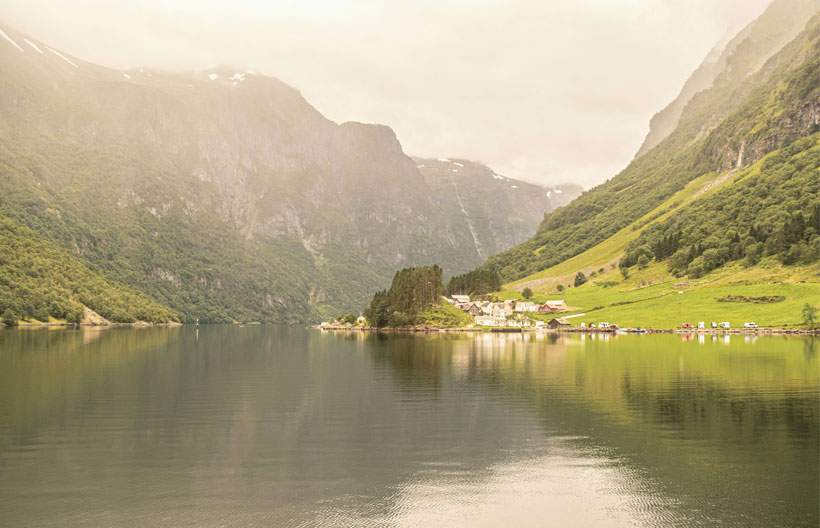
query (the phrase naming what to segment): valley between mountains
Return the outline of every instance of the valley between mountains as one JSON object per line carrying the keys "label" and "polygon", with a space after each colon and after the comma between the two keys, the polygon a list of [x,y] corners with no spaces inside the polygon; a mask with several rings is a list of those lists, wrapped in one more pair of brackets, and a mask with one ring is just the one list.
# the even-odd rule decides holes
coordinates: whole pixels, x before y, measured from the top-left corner
{"label": "valley between mountains", "polygon": [[[218,68],[194,73],[112,69],[89,63],[3,25],[0,37],[0,316],[5,324],[89,321],[89,314],[111,322],[211,322],[308,323],[360,312],[385,295],[397,270],[435,265],[445,284],[454,276],[462,294],[520,298],[526,289],[538,300],[565,296],[579,310],[637,325],[676,326],[681,315],[702,308],[716,318],[727,305],[714,305],[722,297],[751,297],[757,289],[785,301],[760,311],[765,324],[800,325],[800,308],[817,306],[820,295],[820,13],[812,0],[777,0],[733,38],[716,45],[671,104],[653,118],[645,141],[625,170],[587,191],[573,184],[544,187],[508,178],[479,162],[452,157],[409,157],[390,127],[356,122],[336,123],[322,116],[294,87],[249,70]],[[393,320],[409,322],[419,314],[398,314]],[[400,305],[425,307],[411,299]]]}

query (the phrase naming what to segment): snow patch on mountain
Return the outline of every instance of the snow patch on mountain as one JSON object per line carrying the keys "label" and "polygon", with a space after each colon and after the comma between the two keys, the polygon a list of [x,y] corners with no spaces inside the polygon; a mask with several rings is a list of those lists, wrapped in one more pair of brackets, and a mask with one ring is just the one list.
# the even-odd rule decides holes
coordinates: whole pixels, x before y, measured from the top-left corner
{"label": "snow patch on mountain", "polygon": [[131,79],[131,76],[129,74],[125,73],[122,73],[123,77],[129,80]]}
{"label": "snow patch on mountain", "polygon": [[215,73],[210,73],[212,74],[208,74],[208,78],[212,81],[217,79],[219,78],[219,74]]}
{"label": "snow patch on mountain", "polygon": [[44,53],[35,43],[24,37],[23,40],[27,43],[40,54],[44,54]]}
{"label": "snow patch on mountain", "polygon": [[447,163],[451,163],[451,160],[450,160],[446,158],[438,158],[437,162],[438,161]]}
{"label": "snow patch on mountain", "polygon": [[232,75],[229,79],[233,81],[240,81],[240,82],[245,80],[245,73],[239,73],[237,72]]}
{"label": "snow patch on mountain", "polygon": [[24,53],[24,50],[10,37],[1,29],[0,30],[0,36],[2,37],[9,42],[19,50]]}
{"label": "snow patch on mountain", "polygon": [[46,49],[65,61],[75,68],[78,68],[78,66],[66,57],[61,53],[46,46]]}

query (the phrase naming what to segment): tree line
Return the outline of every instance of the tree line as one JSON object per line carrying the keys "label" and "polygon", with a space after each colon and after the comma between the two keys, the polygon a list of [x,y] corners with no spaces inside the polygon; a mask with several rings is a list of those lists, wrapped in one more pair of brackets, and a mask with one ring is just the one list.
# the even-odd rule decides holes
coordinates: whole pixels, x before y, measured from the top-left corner
{"label": "tree line", "polygon": [[463,295],[480,295],[500,290],[502,285],[501,278],[497,271],[493,269],[479,268],[466,273],[452,277],[447,284],[447,291],[448,295],[460,294]]}

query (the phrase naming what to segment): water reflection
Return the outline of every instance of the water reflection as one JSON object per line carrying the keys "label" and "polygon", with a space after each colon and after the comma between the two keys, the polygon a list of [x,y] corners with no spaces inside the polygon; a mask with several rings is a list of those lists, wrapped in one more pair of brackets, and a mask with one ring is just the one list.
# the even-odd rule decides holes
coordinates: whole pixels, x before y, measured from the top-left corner
{"label": "water reflection", "polygon": [[703,525],[816,526],[818,522],[818,449],[820,445],[820,376],[816,340],[777,338],[684,341],[676,335],[439,334],[431,336],[316,332],[294,327],[207,327],[175,329],[115,329],[99,331],[0,331],[0,497],[0,518],[8,525],[110,526],[119,525],[475,526],[479,525],[696,526]]}

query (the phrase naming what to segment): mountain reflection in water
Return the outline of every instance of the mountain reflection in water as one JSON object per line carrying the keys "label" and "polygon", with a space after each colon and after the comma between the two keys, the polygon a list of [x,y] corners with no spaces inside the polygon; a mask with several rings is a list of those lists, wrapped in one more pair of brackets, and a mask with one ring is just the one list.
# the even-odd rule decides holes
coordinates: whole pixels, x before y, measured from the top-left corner
{"label": "mountain reflection in water", "polygon": [[820,423],[820,367],[817,340],[792,338],[683,339],[676,335],[562,336],[539,334],[334,334],[291,327],[204,326],[198,329],[0,330],[0,519],[3,525],[105,526],[116,525],[197,526],[490,526],[818,526]]}

